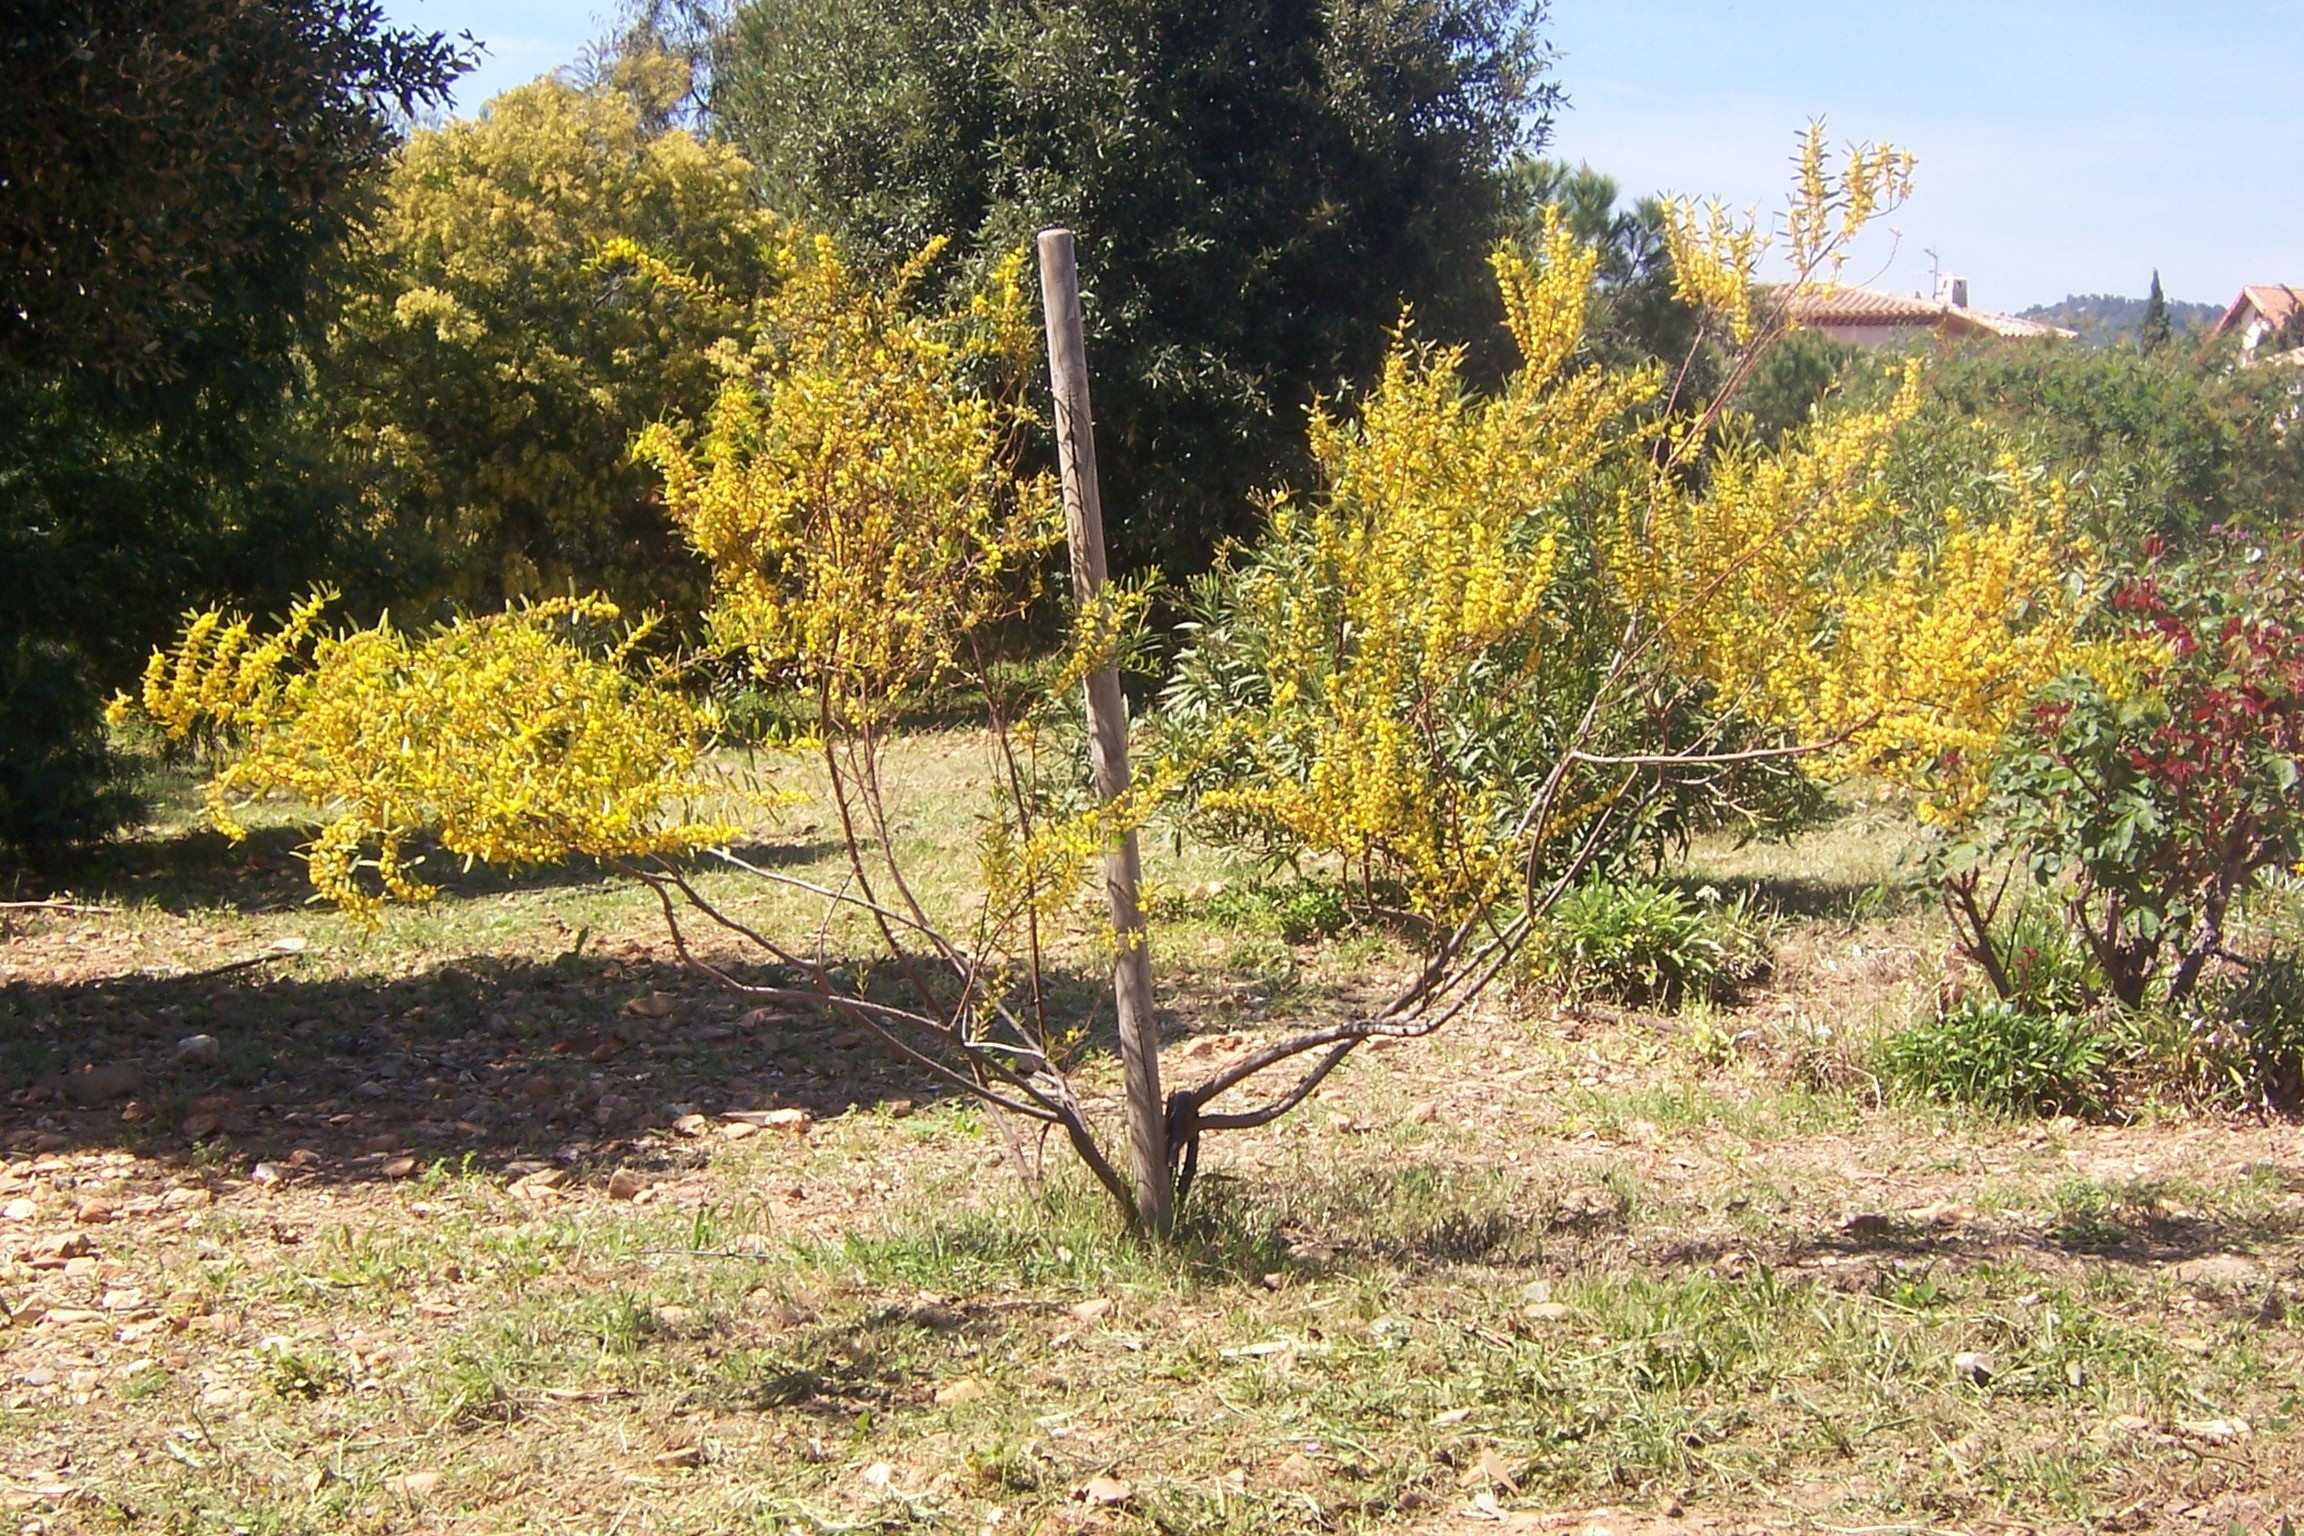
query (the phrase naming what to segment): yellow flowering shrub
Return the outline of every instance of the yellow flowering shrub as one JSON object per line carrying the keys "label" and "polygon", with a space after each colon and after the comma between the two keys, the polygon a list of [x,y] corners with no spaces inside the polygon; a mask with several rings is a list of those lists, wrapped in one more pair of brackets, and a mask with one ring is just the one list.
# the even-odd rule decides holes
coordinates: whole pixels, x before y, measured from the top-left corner
{"label": "yellow flowering shrub", "polygon": [[723,356],[728,373],[698,440],[665,423],[644,431],[635,450],[662,471],[667,506],[712,572],[709,630],[716,647],[744,658],[761,679],[800,690],[821,708],[827,729],[884,726],[910,697],[946,685],[968,665],[971,640],[1022,614],[1039,594],[1042,564],[1063,531],[1053,481],[1017,469],[1027,417],[1017,385],[1035,352],[1021,252],[999,265],[985,289],[950,311],[923,311],[912,292],[941,249],[932,244],[884,286],[853,274],[829,241],[793,230],[777,252],[775,284],[757,306],[753,348]]}
{"label": "yellow flowering shrub", "polygon": [[[1195,780],[1197,808],[1212,827],[1282,855],[1316,854],[1401,890],[1412,910],[1445,926],[1488,914],[1519,880],[1533,904],[1536,873],[1621,849],[1648,796],[1741,759],[1776,757],[1817,774],[1878,773],[1913,787],[1930,816],[1955,816],[1973,800],[1988,752],[2039,688],[2076,665],[2091,583],[2053,492],[1986,523],[1949,516],[1915,547],[1902,547],[1913,519],[1883,488],[1889,443],[1919,408],[1918,364],[1881,408],[1841,412],[1767,447],[1742,434],[1720,399],[1653,413],[1660,375],[1577,364],[1593,261],[1551,216],[1538,251],[1498,253],[1504,311],[1525,365],[1496,395],[1475,398],[1458,378],[1458,353],[1400,343],[1352,420],[1316,411],[1310,438],[1320,478],[1311,501],[1276,500],[1264,540],[1211,582],[1171,700],[1178,746],[1219,760]],[[1763,289],[1755,273],[1770,242],[1720,209],[1681,205],[1666,222],[1679,290],[1749,348],[1728,371],[1732,385],[1788,322],[1787,292],[1834,280],[1848,241],[1909,191],[1910,156],[1865,145],[1828,167],[1819,124],[1804,138],[1782,235],[1793,282]]]}
{"label": "yellow flowering shrub", "polygon": [[414,876],[409,843],[428,834],[452,855],[518,869],[578,855],[614,861],[685,851],[726,837],[731,829],[686,814],[709,721],[682,693],[632,677],[629,657],[640,631],[613,642],[588,638],[618,621],[617,608],[600,598],[557,600],[411,634],[388,622],[333,634],[320,625],[328,596],[300,604],[281,628],[258,639],[249,620],[212,611],[192,616],[177,649],[152,656],[138,698],[115,701],[116,718],[140,713],[176,740],[207,734],[228,750],[206,790],[210,818],[228,836],[244,835],[234,808],[250,798],[280,790],[317,809],[324,823],[307,854],[315,891],[355,915],[373,915],[383,897],[422,902],[435,890]]}

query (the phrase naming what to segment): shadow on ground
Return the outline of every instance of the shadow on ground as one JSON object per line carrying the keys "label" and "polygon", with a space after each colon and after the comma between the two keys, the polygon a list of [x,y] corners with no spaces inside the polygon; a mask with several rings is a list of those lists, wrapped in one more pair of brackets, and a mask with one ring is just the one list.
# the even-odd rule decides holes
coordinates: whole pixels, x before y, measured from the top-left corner
{"label": "shadow on ground", "polygon": [[[195,828],[125,838],[94,848],[40,877],[21,871],[11,881],[20,898],[63,895],[94,904],[148,906],[177,916],[205,910],[248,913],[301,911],[313,895],[302,851],[313,835],[310,827],[281,825],[252,828],[238,843],[211,829]],[[594,886],[623,878],[593,860],[576,858],[514,872],[476,863],[468,868],[459,857],[432,844],[411,851],[422,858],[413,873],[439,888],[443,899],[479,899],[512,893]],[[736,856],[760,869],[789,869],[818,863],[840,852],[841,843],[819,840],[751,843],[731,849]],[[699,854],[685,863],[693,871],[723,867],[710,854]]]}
{"label": "shadow on ground", "polygon": [[636,943],[624,952],[537,962],[476,958],[406,978],[315,979],[296,974],[294,956],[223,978],[120,976],[79,984],[14,984],[0,989],[0,1146],[12,1152],[115,1148],[218,1164],[279,1157],[353,1178],[382,1176],[398,1158],[495,1161],[625,1141],[685,1113],[798,1106],[818,1116],[922,1102],[934,1086],[853,1027],[810,1009],[757,1009]]}

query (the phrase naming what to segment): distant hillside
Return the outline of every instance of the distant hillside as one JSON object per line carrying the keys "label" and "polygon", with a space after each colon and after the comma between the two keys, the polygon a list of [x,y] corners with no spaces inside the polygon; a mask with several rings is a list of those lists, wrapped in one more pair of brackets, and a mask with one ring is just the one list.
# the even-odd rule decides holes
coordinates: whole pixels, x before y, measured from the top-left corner
{"label": "distant hillside", "polygon": [[[2022,312],[2022,318],[2053,324],[2079,332],[2083,339],[2100,346],[2136,337],[2148,302],[2143,298],[2093,294],[2069,296],[2058,303],[2033,307]],[[2219,304],[2173,300],[2169,301],[2170,316],[2177,334],[2206,329],[2220,319],[2226,306]]]}

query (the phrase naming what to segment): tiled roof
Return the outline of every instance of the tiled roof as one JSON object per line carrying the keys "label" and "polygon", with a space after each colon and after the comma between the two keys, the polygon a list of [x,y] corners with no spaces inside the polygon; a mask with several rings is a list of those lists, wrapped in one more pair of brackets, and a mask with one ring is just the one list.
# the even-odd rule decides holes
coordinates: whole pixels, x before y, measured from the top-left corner
{"label": "tiled roof", "polygon": [[1950,305],[1916,296],[1892,294],[1857,286],[1840,286],[1794,299],[1793,316],[1800,324],[1812,326],[1942,327],[1952,335],[1984,333],[2011,338],[2073,335],[2058,327],[2003,314]]}
{"label": "tiled roof", "polygon": [[2246,312],[2251,308],[2274,328],[2282,326],[2304,301],[2304,296],[2296,288],[2280,284],[2246,285],[2215,328],[2213,334],[2220,335],[2242,323]]}

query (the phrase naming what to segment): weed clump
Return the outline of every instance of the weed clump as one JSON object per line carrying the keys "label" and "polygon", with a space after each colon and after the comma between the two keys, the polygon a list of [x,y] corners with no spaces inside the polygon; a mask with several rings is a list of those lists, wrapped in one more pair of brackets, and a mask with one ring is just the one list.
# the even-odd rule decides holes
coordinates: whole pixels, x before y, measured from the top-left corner
{"label": "weed clump", "polygon": [[2013,1114],[2096,1114],[2105,1108],[2108,1053],[2104,1039],[2089,1017],[2073,1013],[2034,1011],[1998,998],[1965,998],[1939,1011],[1935,1016],[1886,1035],[1876,1049],[1876,1069],[1883,1080],[1928,1098]]}
{"label": "weed clump", "polygon": [[1768,974],[1772,964],[1771,926],[1748,895],[1724,901],[1709,886],[1693,897],[1670,885],[1636,882],[1586,884],[1564,895],[1529,951],[1529,978],[1574,999],[1602,997],[1630,1005],[1678,1009],[1690,1003],[1726,1003]]}

